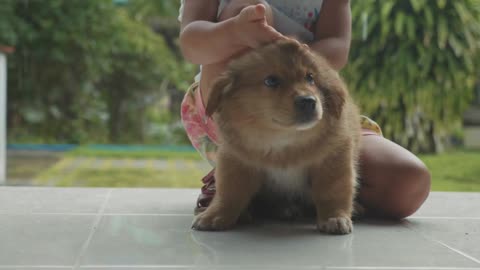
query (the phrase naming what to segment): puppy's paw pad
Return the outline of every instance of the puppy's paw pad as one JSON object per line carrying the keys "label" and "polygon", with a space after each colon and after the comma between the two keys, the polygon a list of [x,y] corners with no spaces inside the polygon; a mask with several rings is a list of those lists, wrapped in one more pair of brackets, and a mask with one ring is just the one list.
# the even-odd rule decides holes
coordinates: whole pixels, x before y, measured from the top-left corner
{"label": "puppy's paw pad", "polygon": [[200,213],[195,217],[192,225],[192,229],[203,231],[209,231],[224,230],[229,228],[233,226],[235,222],[229,221],[231,220],[221,215],[217,215],[204,213]]}
{"label": "puppy's paw pad", "polygon": [[353,225],[351,219],[346,217],[340,217],[336,218],[330,218],[327,220],[318,221],[317,226],[317,227],[319,231],[331,234],[347,234],[351,233],[353,229]]}

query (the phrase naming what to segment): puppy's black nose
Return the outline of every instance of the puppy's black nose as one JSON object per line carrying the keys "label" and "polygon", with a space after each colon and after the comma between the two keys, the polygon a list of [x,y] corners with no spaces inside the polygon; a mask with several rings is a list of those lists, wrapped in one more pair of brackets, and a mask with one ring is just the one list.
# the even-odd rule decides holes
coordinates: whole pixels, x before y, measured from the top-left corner
{"label": "puppy's black nose", "polygon": [[311,96],[299,96],[295,97],[294,102],[295,108],[298,112],[306,114],[310,114],[314,112],[316,108],[316,101],[315,97]]}

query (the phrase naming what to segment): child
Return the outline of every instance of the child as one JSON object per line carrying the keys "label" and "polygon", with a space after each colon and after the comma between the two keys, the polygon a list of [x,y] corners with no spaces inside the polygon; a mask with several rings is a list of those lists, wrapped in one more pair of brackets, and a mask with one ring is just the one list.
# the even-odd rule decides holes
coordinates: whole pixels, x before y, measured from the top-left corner
{"label": "child", "polygon": [[[205,116],[205,105],[208,101],[209,89],[215,79],[224,69],[229,60],[246,51],[288,36],[292,36],[309,46],[311,50],[325,57],[332,67],[339,71],[347,62],[351,35],[351,20],[349,0],[306,0],[302,1],[290,0],[182,0],[179,18],[181,22],[180,44],[184,57],[192,63],[201,65],[201,73],[186,94],[182,106],[182,119],[187,133],[194,147],[215,167],[215,153],[218,140],[213,120]],[[383,137],[379,125],[363,116],[360,163],[360,185],[358,200],[370,214],[389,218],[402,219],[414,213],[422,204],[428,196],[430,188],[430,175],[428,170],[418,158],[407,150]],[[215,194],[215,181],[213,170],[202,180],[204,184],[195,209],[196,214],[205,209]]]}

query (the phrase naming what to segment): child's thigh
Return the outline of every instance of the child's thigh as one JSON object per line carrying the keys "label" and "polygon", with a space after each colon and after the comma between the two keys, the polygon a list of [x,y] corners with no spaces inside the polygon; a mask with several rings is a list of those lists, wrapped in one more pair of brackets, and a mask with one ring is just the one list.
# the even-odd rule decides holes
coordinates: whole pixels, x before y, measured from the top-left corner
{"label": "child's thigh", "polygon": [[361,178],[368,183],[372,179],[382,178],[389,179],[394,179],[396,175],[402,175],[407,176],[429,173],[423,162],[411,152],[397,144],[381,136],[375,135],[368,135],[361,138],[360,165]]}
{"label": "child's thigh", "polygon": [[266,7],[266,16],[267,22],[271,25],[272,25],[273,19],[273,15],[272,10],[269,4],[264,0],[231,0],[223,9],[219,15],[218,19],[220,20],[218,21],[223,21],[236,16],[237,15],[246,7],[251,5],[262,4]]}

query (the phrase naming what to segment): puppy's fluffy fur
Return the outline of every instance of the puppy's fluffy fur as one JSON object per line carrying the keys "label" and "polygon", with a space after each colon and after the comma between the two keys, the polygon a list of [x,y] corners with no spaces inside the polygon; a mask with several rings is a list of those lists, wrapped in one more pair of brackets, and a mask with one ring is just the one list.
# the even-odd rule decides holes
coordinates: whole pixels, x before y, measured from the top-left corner
{"label": "puppy's fluffy fur", "polygon": [[352,216],[356,177],[356,164],[360,134],[359,115],[356,107],[351,100],[344,84],[339,76],[327,63],[325,59],[315,55],[305,47],[293,41],[280,41],[248,53],[231,62],[226,71],[214,83],[206,110],[207,115],[212,115],[218,125],[222,143],[218,150],[218,162],[215,174],[217,191],[209,207],[195,218],[193,228],[200,230],[225,230],[236,224],[241,213],[255,202],[271,213],[279,213],[289,217],[298,209],[310,206],[316,215],[317,226],[320,231],[335,234],[344,234],[352,232]]}

